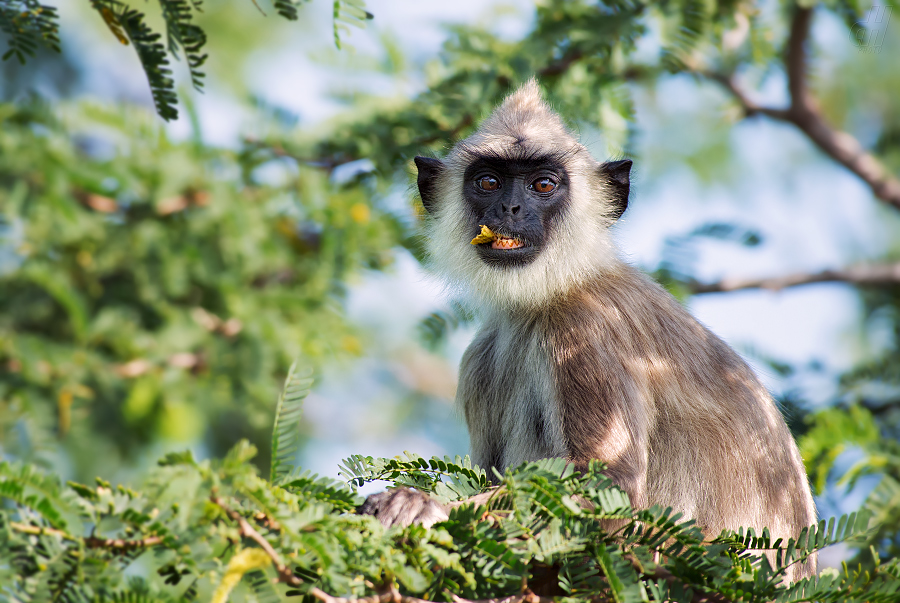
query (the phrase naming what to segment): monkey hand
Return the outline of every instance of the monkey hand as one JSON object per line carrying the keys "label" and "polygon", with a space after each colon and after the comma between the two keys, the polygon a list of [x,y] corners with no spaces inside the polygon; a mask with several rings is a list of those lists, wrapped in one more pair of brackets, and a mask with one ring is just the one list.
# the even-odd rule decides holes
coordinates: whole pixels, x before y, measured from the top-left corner
{"label": "monkey hand", "polygon": [[390,527],[395,525],[406,526],[416,523],[422,525],[427,528],[436,523],[448,519],[447,509],[423,492],[409,488],[395,488],[379,494],[370,495],[358,509],[359,513],[376,516],[385,527]]}

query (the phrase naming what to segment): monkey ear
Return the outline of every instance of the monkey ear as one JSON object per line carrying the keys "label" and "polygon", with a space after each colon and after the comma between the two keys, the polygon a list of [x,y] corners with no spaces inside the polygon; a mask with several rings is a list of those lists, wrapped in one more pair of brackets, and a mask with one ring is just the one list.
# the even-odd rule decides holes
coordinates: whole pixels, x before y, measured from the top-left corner
{"label": "monkey ear", "polygon": [[444,169],[444,165],[440,160],[421,156],[416,156],[414,160],[418,170],[417,183],[421,199],[425,208],[429,213],[433,213],[436,206],[437,188],[437,179]]}
{"label": "monkey ear", "polygon": [[630,170],[632,166],[632,161],[627,159],[618,161],[603,163],[600,167],[599,171],[604,177],[611,189],[611,201],[614,208],[613,215],[614,219],[618,220],[625,211],[627,207],[630,188]]}

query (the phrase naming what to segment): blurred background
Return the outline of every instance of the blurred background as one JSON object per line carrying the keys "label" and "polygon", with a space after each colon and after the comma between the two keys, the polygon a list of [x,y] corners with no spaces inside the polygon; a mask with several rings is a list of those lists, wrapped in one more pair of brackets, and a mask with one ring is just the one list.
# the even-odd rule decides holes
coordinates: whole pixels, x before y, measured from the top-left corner
{"label": "blurred background", "polygon": [[[870,542],[884,555],[897,554],[900,517],[900,246],[900,102],[900,12],[862,2],[490,2],[365,2],[211,0],[200,6],[177,1],[121,2],[58,2],[60,53],[39,45],[22,65],[14,55],[0,65],[0,454],[46,466],[66,479],[128,481],[166,452],[191,448],[198,457],[219,456],[242,437],[259,445],[258,465],[266,471],[273,410],[286,372],[294,358],[314,372],[317,382],[306,402],[302,467],[336,477],[340,459],[356,453],[377,456],[466,454],[469,438],[453,404],[457,364],[478,323],[426,272],[419,234],[423,211],[414,187],[413,155],[443,153],[518,85],[536,73],[549,99],[598,159],[627,156],[635,161],[631,202],[615,233],[625,258],[660,279],[698,318],[743,354],[776,397],[803,449],[822,518],[868,505],[885,525]],[[133,43],[122,44],[103,10],[140,10],[152,31],[167,31],[162,9],[181,4],[205,34],[202,91],[195,89],[183,46],[171,63],[177,118],[159,107]],[[788,108],[798,81],[814,101],[804,106],[851,150],[844,159],[817,145]],[[867,180],[848,169],[860,158],[884,172]],[[807,52],[798,72],[789,73],[791,39]],[[28,2],[8,1],[0,9],[20,10]],[[297,20],[283,19],[286,4],[295,8]],[[4,28],[0,45],[15,38]]]}

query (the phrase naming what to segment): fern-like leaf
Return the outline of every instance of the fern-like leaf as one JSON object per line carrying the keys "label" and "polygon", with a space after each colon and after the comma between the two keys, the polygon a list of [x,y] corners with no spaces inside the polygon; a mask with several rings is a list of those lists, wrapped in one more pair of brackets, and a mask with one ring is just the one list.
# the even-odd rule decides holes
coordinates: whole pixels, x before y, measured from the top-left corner
{"label": "fern-like leaf", "polygon": [[680,23],[671,44],[663,50],[662,65],[672,72],[684,70],[690,54],[700,41],[706,29],[708,20],[706,3],[702,0],[681,0],[680,5]]}
{"label": "fern-like leaf", "polygon": [[200,54],[206,42],[206,34],[200,27],[193,23],[193,10],[199,10],[200,2],[191,3],[187,0],[159,0],[163,16],[166,22],[168,51],[177,58],[179,49],[183,49],[188,65],[193,86],[197,91],[202,91],[204,74],[200,69],[206,60],[207,54]]}
{"label": "fern-like leaf", "polygon": [[258,603],[279,603],[282,599],[274,587],[271,580],[264,570],[255,570],[246,574],[246,579],[252,590]]}
{"label": "fern-like leaf", "polygon": [[373,19],[374,15],[366,10],[364,0],[334,0],[333,7],[334,40],[337,48],[341,49],[341,34],[349,32],[349,26],[364,27],[367,20]]}
{"label": "fern-like leaf", "polygon": [[41,516],[44,521],[55,528],[65,528],[70,524],[75,524],[79,522],[77,510],[70,492],[63,489],[58,476],[45,474],[31,465],[0,462],[0,501],[5,498],[23,507],[30,508]]}
{"label": "fern-like leaf", "polygon": [[474,319],[474,315],[464,307],[460,302],[453,301],[448,309],[435,311],[421,321],[417,327],[420,340],[431,350],[435,350],[445,343],[451,333],[460,327],[471,323]]}
{"label": "fern-like leaf", "polygon": [[273,0],[273,5],[277,13],[284,18],[293,21],[298,20],[298,6],[305,0]]}
{"label": "fern-like leaf", "polygon": [[166,48],[160,41],[161,35],[150,29],[145,22],[145,15],[136,9],[131,8],[116,0],[91,0],[92,7],[98,11],[112,32],[123,43],[130,43],[134,46],[148,79],[157,113],[165,120],[177,119],[178,113],[176,108],[177,100]]}
{"label": "fern-like leaf", "polygon": [[345,483],[326,477],[321,477],[308,471],[298,471],[282,478],[280,486],[286,490],[295,494],[308,501],[324,502],[334,507],[348,510],[359,506],[363,500]]}
{"label": "fern-like leaf", "polygon": [[302,413],[303,402],[310,390],[312,383],[311,370],[299,372],[295,361],[291,366],[286,377],[284,387],[277,404],[272,434],[270,480],[274,483],[278,483],[284,478],[290,475],[293,468],[300,441],[300,420]]}
{"label": "fern-like leaf", "polygon": [[42,4],[37,0],[0,0],[0,31],[7,35],[9,48],[2,56],[3,61],[15,56],[24,65],[26,55],[33,56],[37,47],[41,45],[57,52],[60,52],[58,13],[54,7]]}

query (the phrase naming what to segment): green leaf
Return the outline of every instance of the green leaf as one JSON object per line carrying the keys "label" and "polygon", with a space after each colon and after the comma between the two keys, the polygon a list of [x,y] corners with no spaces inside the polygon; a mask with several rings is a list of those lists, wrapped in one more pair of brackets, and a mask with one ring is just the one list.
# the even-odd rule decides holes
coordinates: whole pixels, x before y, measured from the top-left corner
{"label": "green leaf", "polygon": [[[177,99],[166,49],[160,41],[161,35],[153,31],[145,22],[145,14],[116,0],[91,0],[92,7],[99,12],[106,22],[111,23],[110,27],[120,29],[135,48],[148,80],[157,113],[167,121],[177,119]],[[174,39],[184,37],[189,47],[194,49],[194,58],[205,41],[205,36],[192,29],[182,37],[181,22],[177,21],[172,29],[176,32]],[[195,67],[199,68],[205,58],[203,56],[196,65],[191,66],[193,79]],[[186,48],[190,65],[192,52]],[[196,87],[199,80],[195,80]]]}
{"label": "green leaf", "polygon": [[8,38],[9,49],[1,56],[4,61],[14,56],[24,65],[27,56],[34,56],[35,51],[38,46],[43,46],[56,52],[60,53],[59,24],[59,16],[55,7],[41,3],[37,0],[3,0],[0,4],[0,29]]}
{"label": "green leaf", "polygon": [[303,402],[308,395],[313,382],[311,369],[298,371],[296,361],[289,368],[283,389],[277,403],[271,441],[271,456],[270,481],[277,484],[293,470],[300,443],[300,422],[302,415]]}

